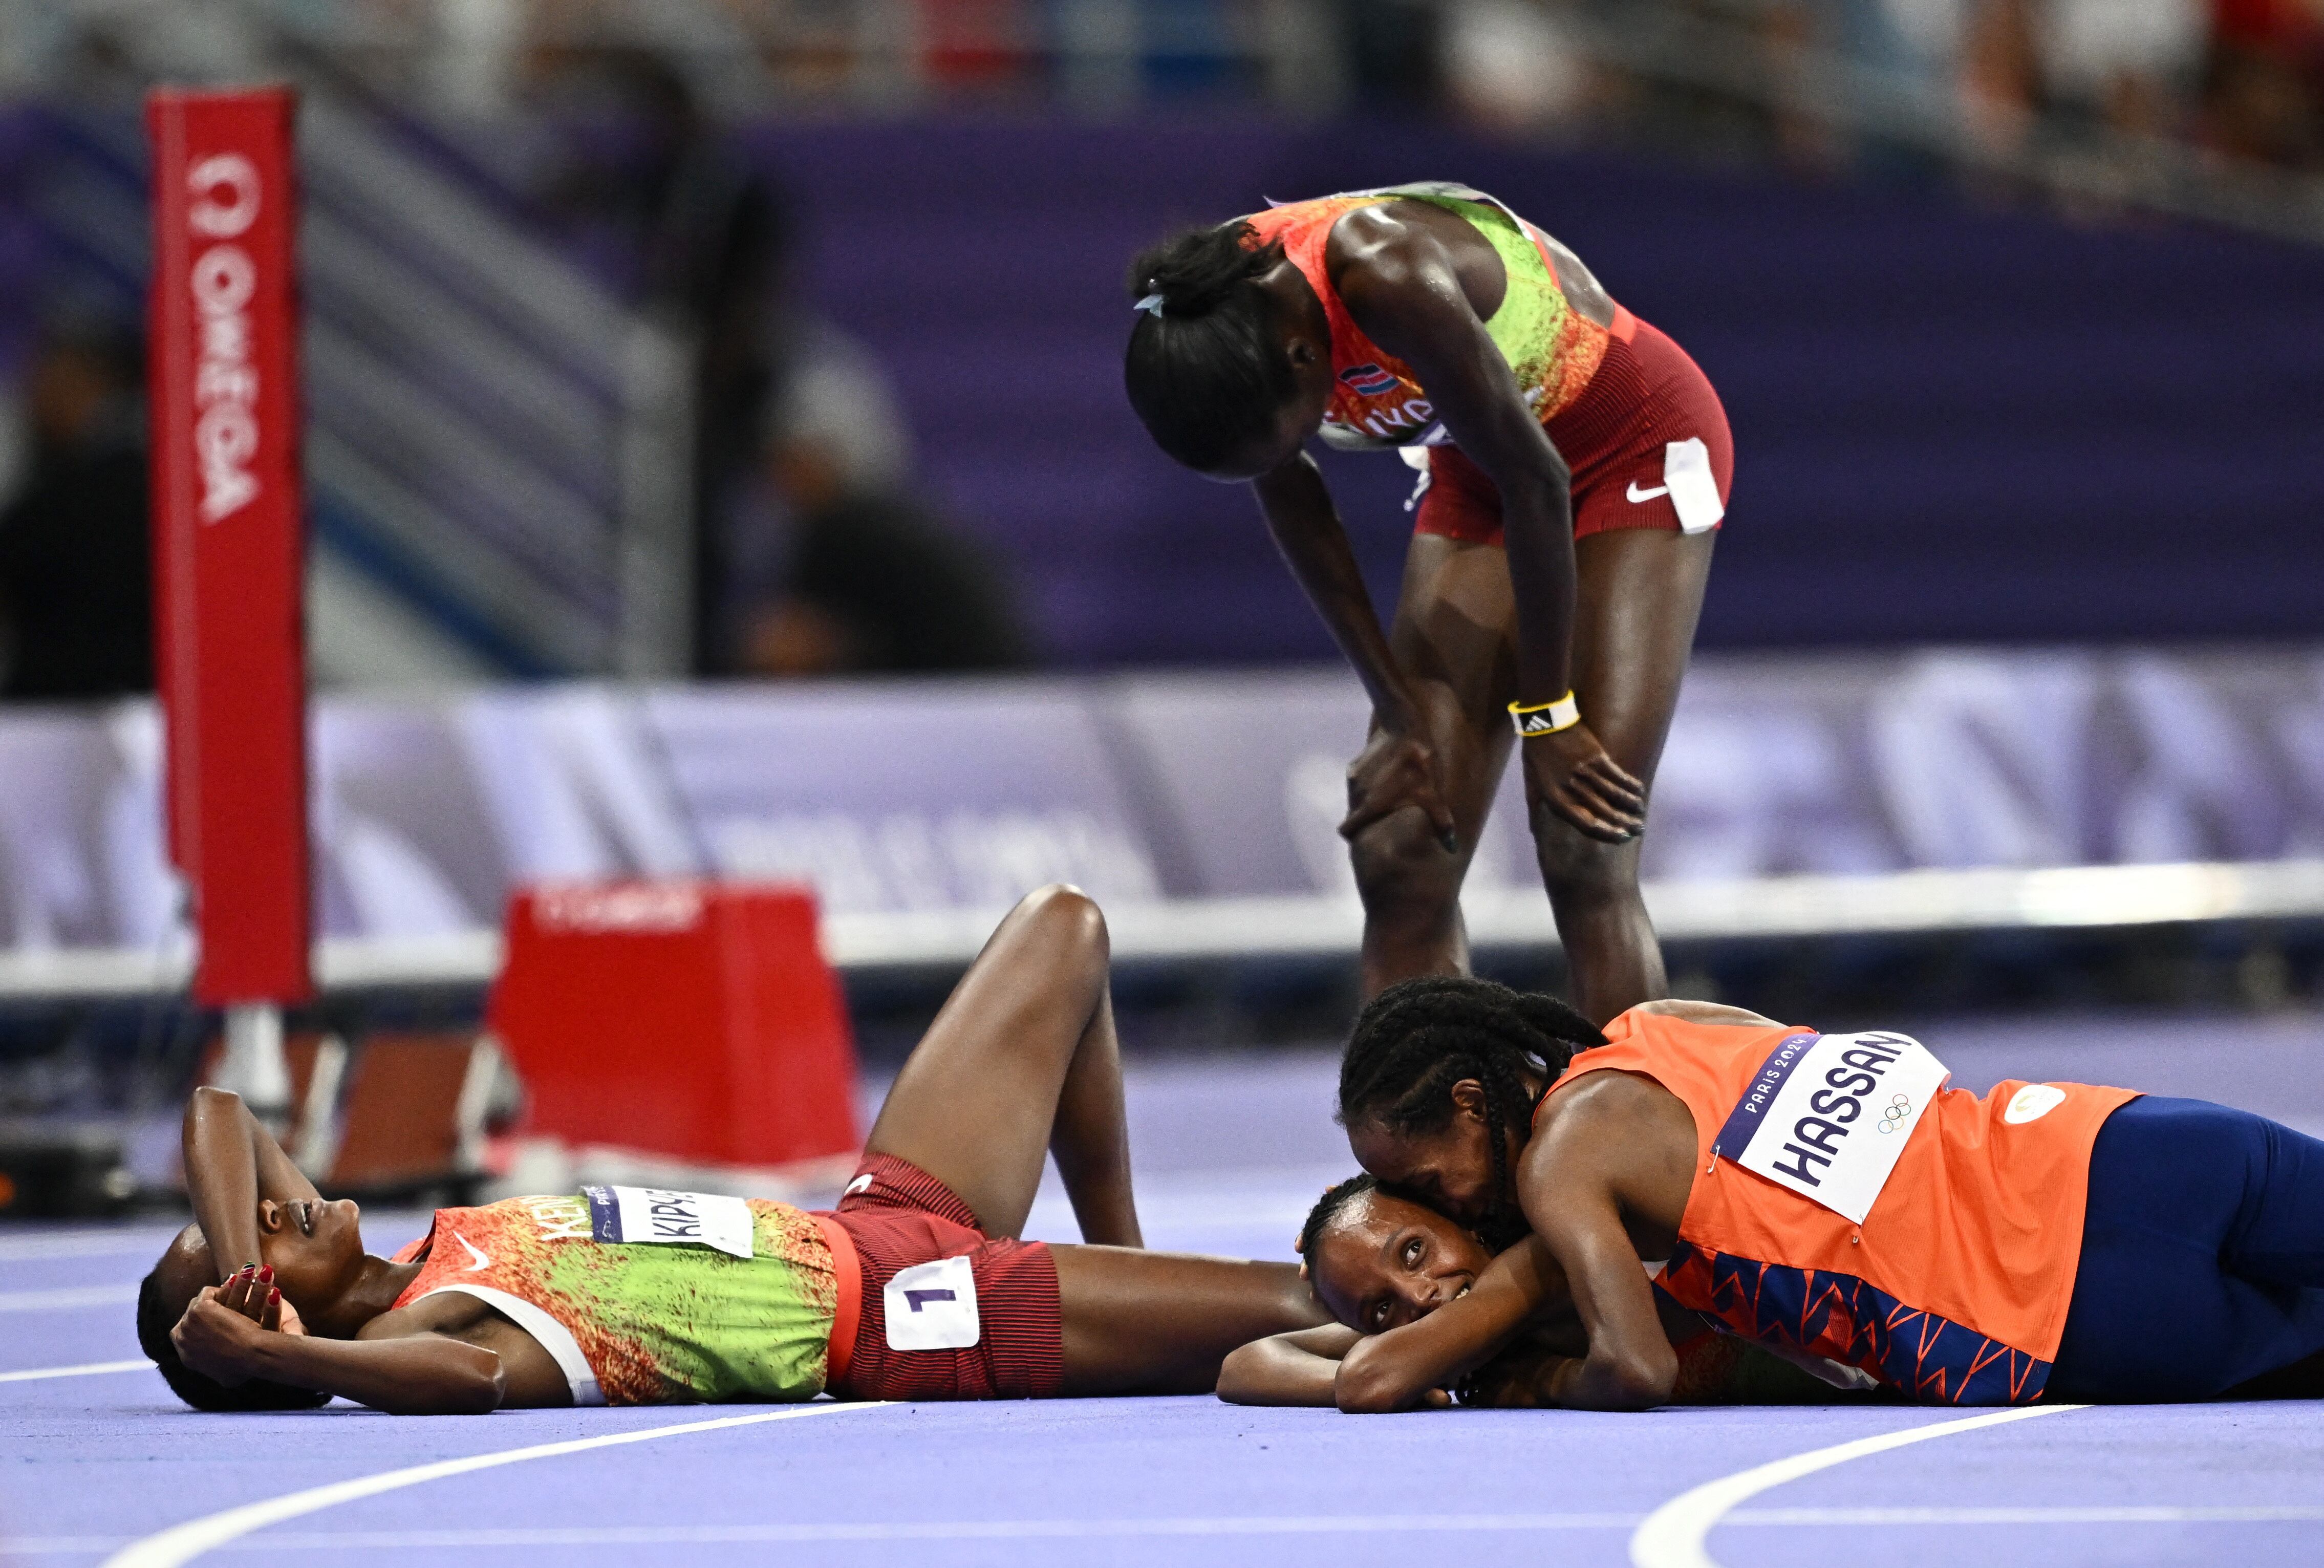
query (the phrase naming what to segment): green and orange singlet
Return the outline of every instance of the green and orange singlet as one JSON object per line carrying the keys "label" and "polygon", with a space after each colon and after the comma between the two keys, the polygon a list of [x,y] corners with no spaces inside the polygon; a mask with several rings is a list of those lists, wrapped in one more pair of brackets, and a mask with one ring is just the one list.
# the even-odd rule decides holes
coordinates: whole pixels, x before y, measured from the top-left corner
{"label": "green and orange singlet", "polygon": [[1457,184],[1424,182],[1290,203],[1247,217],[1261,244],[1279,241],[1324,306],[1329,322],[1335,386],[1321,432],[1327,444],[1348,450],[1444,444],[1448,438],[1411,366],[1378,346],[1354,322],[1329,278],[1325,253],[1333,226],[1351,210],[1401,199],[1418,200],[1449,210],[1468,221],[1493,246],[1502,262],[1508,283],[1502,302],[1485,325],[1537,419],[1547,420],[1568,409],[1588,386],[1615,337],[1628,338],[1637,328],[1634,318],[1618,305],[1611,327],[1589,320],[1567,298],[1545,236],[1492,198]]}
{"label": "green and orange singlet", "polygon": [[853,1245],[829,1218],[765,1200],[748,1200],[748,1258],[705,1246],[599,1241],[590,1200],[580,1195],[515,1197],[475,1208],[438,1210],[429,1236],[397,1253],[396,1262],[420,1261],[422,1270],[394,1304],[399,1309],[444,1290],[475,1296],[506,1315],[547,1349],[567,1376],[576,1405],[634,1405],[748,1399],[810,1400],[845,1370],[832,1361],[853,1342],[860,1293]]}
{"label": "green and orange singlet", "polygon": [[[2078,1272],[2092,1146],[2101,1123],[2135,1092],[2077,1084],[1998,1084],[1983,1098],[1946,1087],[1926,1095],[1893,1148],[1882,1143],[1894,1081],[1862,1093],[1849,1061],[1830,1067],[1802,1053],[1825,1040],[1912,1041],[1906,1037],[1820,1037],[1808,1030],[1697,1024],[1633,1009],[1607,1026],[1608,1046],[1577,1054],[1541,1104],[1589,1074],[1613,1069],[1648,1077],[1681,1100],[1692,1117],[1700,1147],[1675,1251],[1657,1277],[1665,1292],[1742,1337],[1858,1367],[1914,1398],[1956,1404],[2025,1403],[2041,1396],[2060,1343]],[[1794,1058],[1817,1062],[1818,1075],[1797,1086],[1821,1096],[1804,1114],[1761,1127],[1790,1185],[1743,1166],[1738,1128]],[[1816,1178],[1876,1147],[1890,1166],[1857,1220],[1809,1194]],[[1892,1048],[1882,1045],[1852,1058],[1877,1067]]]}

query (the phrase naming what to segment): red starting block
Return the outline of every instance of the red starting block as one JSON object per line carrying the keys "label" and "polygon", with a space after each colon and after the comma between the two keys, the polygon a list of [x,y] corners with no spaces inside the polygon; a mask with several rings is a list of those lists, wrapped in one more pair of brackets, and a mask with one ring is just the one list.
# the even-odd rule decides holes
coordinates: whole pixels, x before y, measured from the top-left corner
{"label": "red starting block", "polygon": [[577,1146],[609,1146],[687,1162],[770,1167],[849,1153],[861,1146],[853,1106],[855,1053],[838,984],[819,947],[816,900],[804,888],[684,881],[645,881],[520,889],[508,909],[506,961],[490,1001],[490,1021],[530,1091],[526,1129]]}

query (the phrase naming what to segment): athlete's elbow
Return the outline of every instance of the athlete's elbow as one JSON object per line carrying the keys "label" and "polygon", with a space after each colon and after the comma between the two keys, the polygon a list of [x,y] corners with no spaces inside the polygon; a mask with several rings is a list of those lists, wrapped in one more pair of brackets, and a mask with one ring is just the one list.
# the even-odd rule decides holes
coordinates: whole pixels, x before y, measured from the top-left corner
{"label": "athlete's elbow", "polygon": [[1222,1362],[1215,1388],[1217,1397],[1226,1402],[1247,1405],[1277,1404],[1267,1375],[1268,1354],[1265,1342],[1253,1342],[1229,1353]]}
{"label": "athlete's elbow", "polygon": [[1379,1356],[1361,1358],[1352,1356],[1342,1362],[1333,1382],[1335,1407],[1344,1414],[1385,1414],[1408,1407],[1416,1391],[1408,1379]]}
{"label": "athlete's elbow", "polygon": [[390,1415],[483,1415],[497,1409],[505,1397],[505,1373],[499,1356],[477,1347],[475,1356],[463,1357],[438,1369],[436,1375],[400,1391],[378,1406]]}
{"label": "athlete's elbow", "polygon": [[1610,1358],[1592,1382],[1592,1407],[1611,1411],[1645,1411],[1666,1403],[1675,1385],[1677,1367],[1675,1356],[1665,1343],[1639,1354]]}

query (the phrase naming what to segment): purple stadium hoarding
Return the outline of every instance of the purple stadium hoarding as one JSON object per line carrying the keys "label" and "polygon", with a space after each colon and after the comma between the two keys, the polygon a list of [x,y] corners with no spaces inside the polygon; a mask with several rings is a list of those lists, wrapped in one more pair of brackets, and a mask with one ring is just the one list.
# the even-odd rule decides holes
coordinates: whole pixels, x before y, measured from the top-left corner
{"label": "purple stadium hoarding", "polygon": [[[1364,706],[1343,671],[649,691],[574,685],[409,699],[326,698],[313,721],[318,903],[326,936],[423,937],[496,926],[506,887],[530,878],[706,873],[813,880],[835,914],[992,909],[1039,882],[1070,879],[1116,908],[1187,899],[1343,894],[1351,884],[1336,829],[1345,763],[1362,742]],[[1656,785],[1645,871],[1666,885],[1803,873],[2324,858],[2324,650],[2219,652],[1934,650],[1897,654],[1710,656],[1690,678]],[[0,952],[168,947],[182,940],[158,844],[157,733],[144,706],[24,712],[0,720]],[[1536,885],[1514,774],[1506,779],[1471,885],[1522,894]]]}

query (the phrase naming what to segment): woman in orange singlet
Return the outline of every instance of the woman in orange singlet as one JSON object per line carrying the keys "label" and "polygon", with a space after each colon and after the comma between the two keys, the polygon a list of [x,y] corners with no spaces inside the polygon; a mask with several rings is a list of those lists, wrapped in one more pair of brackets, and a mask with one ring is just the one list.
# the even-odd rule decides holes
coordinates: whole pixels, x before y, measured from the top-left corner
{"label": "woman in orange singlet", "polygon": [[[1404,1408],[1481,1364],[1567,1288],[1588,1336],[1588,1353],[1542,1369],[1542,1402],[1585,1408],[1642,1409],[1667,1400],[1677,1366],[1656,1309],[1657,1293],[1770,1350],[1853,1366],[1909,1398],[1950,1404],[2214,1398],[2265,1377],[2282,1392],[2324,1364],[2324,1143],[2246,1111],[2109,1087],[2005,1081],[1982,1098],[1945,1086],[1946,1069],[1921,1042],[1891,1031],[1826,1036],[1713,1004],[1662,1001],[1630,1010],[1600,1033],[1562,1003],[1477,980],[1418,980],[1384,992],[1360,1017],[1342,1067],[1340,1113],[1358,1158],[1385,1185],[1488,1230],[1522,1222],[1536,1240],[1499,1258],[1463,1296],[1350,1350],[1337,1378],[1342,1409]],[[1364,1281],[1318,1281],[1326,1296],[1361,1299]]]}
{"label": "woman in orange singlet", "polygon": [[[1250,482],[1274,540],[1372,700],[1371,735],[1350,770],[1346,835],[1366,914],[1362,964],[1368,993],[1402,979],[1467,969],[1458,892],[1512,744],[1521,744],[1530,827],[1582,1010],[1600,1021],[1665,991],[1663,961],[1637,886],[1647,792],[1685,669],[1732,470],[1727,419],[1709,382],[1677,344],[1616,303],[1572,253],[1489,196],[1433,182],[1303,201],[1186,234],[1139,257],[1130,276],[1138,307],[1124,367],[1130,403],[1165,452],[1213,479]],[[1423,476],[1394,624],[1384,633],[1306,441],[1400,453]]]}

